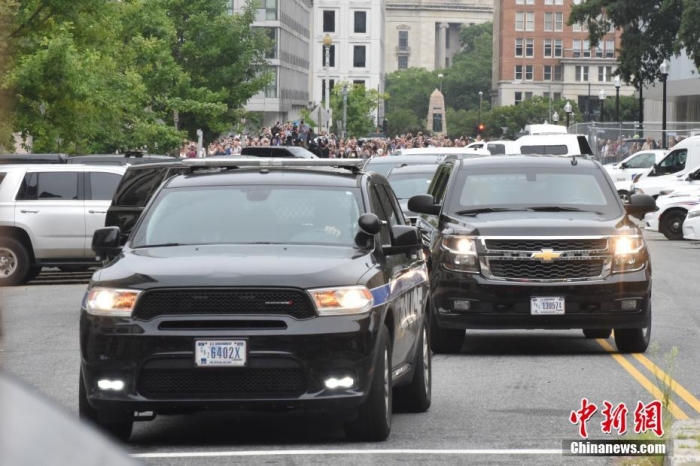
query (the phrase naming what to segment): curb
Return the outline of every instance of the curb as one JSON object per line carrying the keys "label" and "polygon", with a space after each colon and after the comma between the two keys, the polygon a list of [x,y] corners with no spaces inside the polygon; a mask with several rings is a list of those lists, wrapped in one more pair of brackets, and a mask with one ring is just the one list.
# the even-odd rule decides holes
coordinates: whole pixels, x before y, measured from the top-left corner
{"label": "curb", "polygon": [[670,438],[666,441],[667,449],[667,454],[662,465],[667,466],[700,466],[700,420],[679,420],[672,423]]}

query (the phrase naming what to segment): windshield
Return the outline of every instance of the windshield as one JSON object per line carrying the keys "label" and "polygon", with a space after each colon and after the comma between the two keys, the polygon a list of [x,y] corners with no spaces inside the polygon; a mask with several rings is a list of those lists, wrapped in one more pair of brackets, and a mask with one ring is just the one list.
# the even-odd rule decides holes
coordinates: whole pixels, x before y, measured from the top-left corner
{"label": "windshield", "polygon": [[398,199],[407,199],[415,195],[422,194],[426,194],[431,181],[434,175],[434,171],[429,173],[392,174],[388,179]]}
{"label": "windshield", "polygon": [[215,186],[217,187],[168,189],[161,192],[136,232],[132,244],[134,248],[164,245],[249,244],[304,244],[353,245],[361,209],[361,197],[359,189],[286,186]]}
{"label": "windshield", "polygon": [[620,216],[622,212],[614,192],[607,184],[602,174],[597,171],[586,171],[564,172],[560,169],[544,168],[519,168],[505,173],[502,167],[497,169],[461,170],[456,180],[448,209],[450,213],[491,208],[496,209],[527,209],[548,207],[552,210],[580,210],[588,212],[599,212],[608,217]]}

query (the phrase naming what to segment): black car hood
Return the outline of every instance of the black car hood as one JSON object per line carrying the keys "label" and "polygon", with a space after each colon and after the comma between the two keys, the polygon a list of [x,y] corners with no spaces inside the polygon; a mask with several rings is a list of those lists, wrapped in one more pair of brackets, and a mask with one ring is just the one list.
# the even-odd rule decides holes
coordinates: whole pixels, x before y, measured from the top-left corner
{"label": "black car hood", "polygon": [[638,228],[624,215],[613,219],[601,217],[593,213],[583,212],[497,212],[480,214],[475,216],[459,216],[451,215],[447,216],[446,229],[452,229],[457,234],[465,234],[479,236],[591,236],[638,233]]}
{"label": "black car hood", "polygon": [[247,287],[289,287],[310,288],[358,284],[359,279],[374,265],[372,255],[349,247],[293,245],[214,245],[210,246],[189,246],[150,248],[125,250],[116,261],[95,274],[94,281],[99,285],[142,289],[175,286],[210,287],[242,286]]}

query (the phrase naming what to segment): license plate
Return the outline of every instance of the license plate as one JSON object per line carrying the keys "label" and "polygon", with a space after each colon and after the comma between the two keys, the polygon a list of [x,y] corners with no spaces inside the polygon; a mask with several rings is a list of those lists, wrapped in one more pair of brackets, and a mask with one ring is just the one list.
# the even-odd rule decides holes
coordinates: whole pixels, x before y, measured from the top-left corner
{"label": "license plate", "polygon": [[565,297],[531,297],[531,315],[559,315],[565,313]]}
{"label": "license plate", "polygon": [[245,367],[247,362],[247,344],[246,340],[197,340],[195,343],[195,365],[201,367]]}

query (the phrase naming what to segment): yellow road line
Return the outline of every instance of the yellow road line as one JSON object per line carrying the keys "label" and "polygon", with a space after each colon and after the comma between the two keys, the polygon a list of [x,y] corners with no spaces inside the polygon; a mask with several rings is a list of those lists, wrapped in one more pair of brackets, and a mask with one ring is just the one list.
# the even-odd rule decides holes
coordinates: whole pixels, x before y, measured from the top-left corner
{"label": "yellow road line", "polygon": [[634,357],[651,372],[658,378],[661,380],[682,399],[697,412],[700,413],[700,401],[687,390],[650,360],[641,354],[633,354]]}
{"label": "yellow road line", "polygon": [[[657,400],[663,400],[664,398],[663,394],[658,387],[657,387],[629,362],[621,355],[615,352],[612,346],[605,339],[597,339],[596,341],[639,383]],[[668,408],[674,418],[680,420],[689,419],[689,416],[682,411],[674,402],[670,401]]]}

